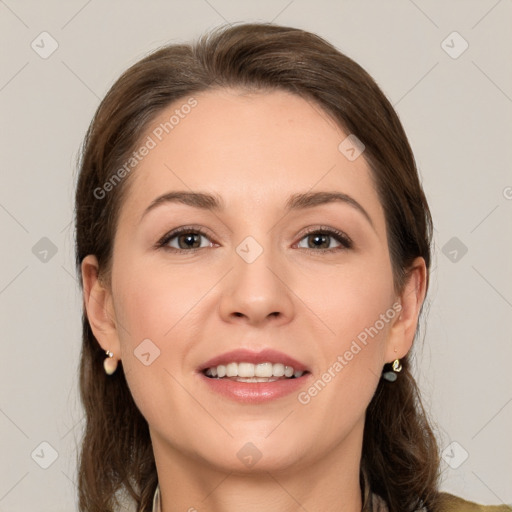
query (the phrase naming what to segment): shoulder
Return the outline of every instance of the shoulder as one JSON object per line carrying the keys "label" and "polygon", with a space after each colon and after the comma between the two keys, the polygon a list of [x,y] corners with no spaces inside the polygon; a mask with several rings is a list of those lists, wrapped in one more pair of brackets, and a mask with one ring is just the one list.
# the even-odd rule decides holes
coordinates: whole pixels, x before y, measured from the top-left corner
{"label": "shoulder", "polygon": [[512,512],[512,506],[508,505],[482,505],[475,503],[445,492],[441,492],[439,495],[439,512]]}

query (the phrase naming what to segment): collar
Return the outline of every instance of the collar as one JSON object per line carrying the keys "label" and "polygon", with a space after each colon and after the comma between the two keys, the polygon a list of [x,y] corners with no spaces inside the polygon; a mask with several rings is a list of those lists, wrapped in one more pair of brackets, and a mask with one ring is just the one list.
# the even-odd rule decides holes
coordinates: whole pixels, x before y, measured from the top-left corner
{"label": "collar", "polygon": [[161,512],[160,495],[159,489],[159,485],[157,485],[154,495],[153,499],[152,512]]}

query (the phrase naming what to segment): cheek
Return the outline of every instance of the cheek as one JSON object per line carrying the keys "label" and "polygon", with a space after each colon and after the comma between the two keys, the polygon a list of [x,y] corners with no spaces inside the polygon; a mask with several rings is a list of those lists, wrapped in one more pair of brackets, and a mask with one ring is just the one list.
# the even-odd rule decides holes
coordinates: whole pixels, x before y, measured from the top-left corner
{"label": "cheek", "polygon": [[191,292],[173,279],[150,266],[141,267],[128,260],[117,259],[112,278],[115,313],[118,321],[117,331],[121,346],[121,356],[123,369],[134,400],[145,416],[153,407],[150,402],[155,399],[155,389],[162,389],[162,380],[171,378],[169,374],[174,375],[184,357],[184,345],[176,335],[181,319],[186,313],[186,307],[190,301],[188,296]]}
{"label": "cheek", "polygon": [[129,389],[138,408],[150,425],[163,425],[166,430],[169,426],[169,411],[180,411],[180,419],[167,434],[169,439],[182,440],[194,435],[191,425],[195,425],[199,412],[190,407],[190,397],[185,390],[183,375],[191,370],[185,368],[191,346],[191,337],[195,334],[189,323],[193,315],[192,306],[202,294],[195,287],[187,285],[182,273],[173,278],[151,268],[145,268],[143,272],[133,272],[132,277],[118,282],[116,293],[116,313],[119,317],[123,327],[118,329],[121,346],[121,355],[123,368]]}
{"label": "cheek", "polygon": [[130,266],[129,278],[119,272],[119,277],[114,294],[117,298],[116,303],[116,314],[125,327],[120,333],[123,344],[131,346],[132,349],[144,339],[148,338],[152,340],[162,349],[169,340],[176,341],[174,335],[182,320],[188,321],[188,314],[207,289],[209,285],[189,271],[182,269],[168,269],[150,265],[134,265]]}
{"label": "cheek", "polygon": [[317,313],[326,327],[317,342],[323,357],[318,360],[319,366],[315,368],[317,379],[312,387],[305,390],[301,404],[314,403],[316,407],[332,410],[331,421],[338,421],[342,415],[346,420],[352,415],[354,420],[363,413],[373,394],[380,378],[388,333],[397,315],[390,264],[379,258],[373,260],[367,259],[359,265],[355,265],[331,273],[329,277],[329,292],[322,285],[309,295],[308,305]]}
{"label": "cheek", "polygon": [[[309,307],[323,322],[328,342],[324,346],[340,350],[349,345],[351,341],[359,337],[360,341],[364,343],[366,337],[378,339],[384,338],[394,313],[392,306],[395,299],[390,262],[382,255],[378,257],[367,257],[356,258],[349,264],[319,273],[308,282],[298,282],[296,287],[300,288],[298,295],[305,298]],[[371,337],[368,330],[372,332]]]}
{"label": "cheek", "polygon": [[[345,309],[339,310],[337,317],[334,311],[331,319],[336,335],[331,343],[324,341],[320,344],[323,356],[314,372],[315,378],[297,397],[301,410],[300,416],[304,429],[317,433],[327,448],[333,440],[346,437],[362,419],[380,381],[387,336],[396,313],[386,299],[386,294],[382,293],[379,301],[377,293],[369,293],[359,290],[360,294],[345,303]],[[322,418],[321,424],[317,421]]]}

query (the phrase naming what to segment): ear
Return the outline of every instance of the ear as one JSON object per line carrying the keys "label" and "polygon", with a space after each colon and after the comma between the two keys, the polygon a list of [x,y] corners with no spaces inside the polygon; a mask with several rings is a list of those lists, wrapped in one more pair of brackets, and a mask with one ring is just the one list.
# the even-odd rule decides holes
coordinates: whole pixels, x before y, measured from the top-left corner
{"label": "ear", "polygon": [[427,272],[425,262],[422,257],[418,257],[413,262],[408,271],[407,280],[403,290],[400,296],[401,309],[391,328],[387,341],[386,352],[386,362],[390,362],[405,356],[411,348],[417,328],[421,307],[425,298],[426,292],[426,288]]}
{"label": "ear", "polygon": [[87,255],[83,260],[81,265],[84,305],[89,323],[96,339],[100,345],[105,351],[109,350],[114,354],[113,358],[116,362],[120,360],[120,347],[113,305],[111,290],[99,280],[99,266],[96,256],[92,255]]}

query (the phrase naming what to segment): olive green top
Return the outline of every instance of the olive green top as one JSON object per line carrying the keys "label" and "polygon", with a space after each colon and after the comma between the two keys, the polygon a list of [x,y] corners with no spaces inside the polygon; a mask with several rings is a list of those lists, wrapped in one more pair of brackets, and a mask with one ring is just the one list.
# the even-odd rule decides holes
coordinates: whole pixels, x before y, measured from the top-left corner
{"label": "olive green top", "polygon": [[441,501],[441,512],[493,512],[512,512],[512,505],[481,505],[473,502],[467,501],[462,498],[443,492],[440,493]]}
{"label": "olive green top", "polygon": [[[440,492],[441,504],[439,512],[512,512],[512,505],[490,505],[486,506],[471,502],[445,492]],[[373,512],[389,512],[383,500],[376,495],[374,495],[373,506]],[[161,512],[159,486],[156,487],[153,502],[152,512]]]}

